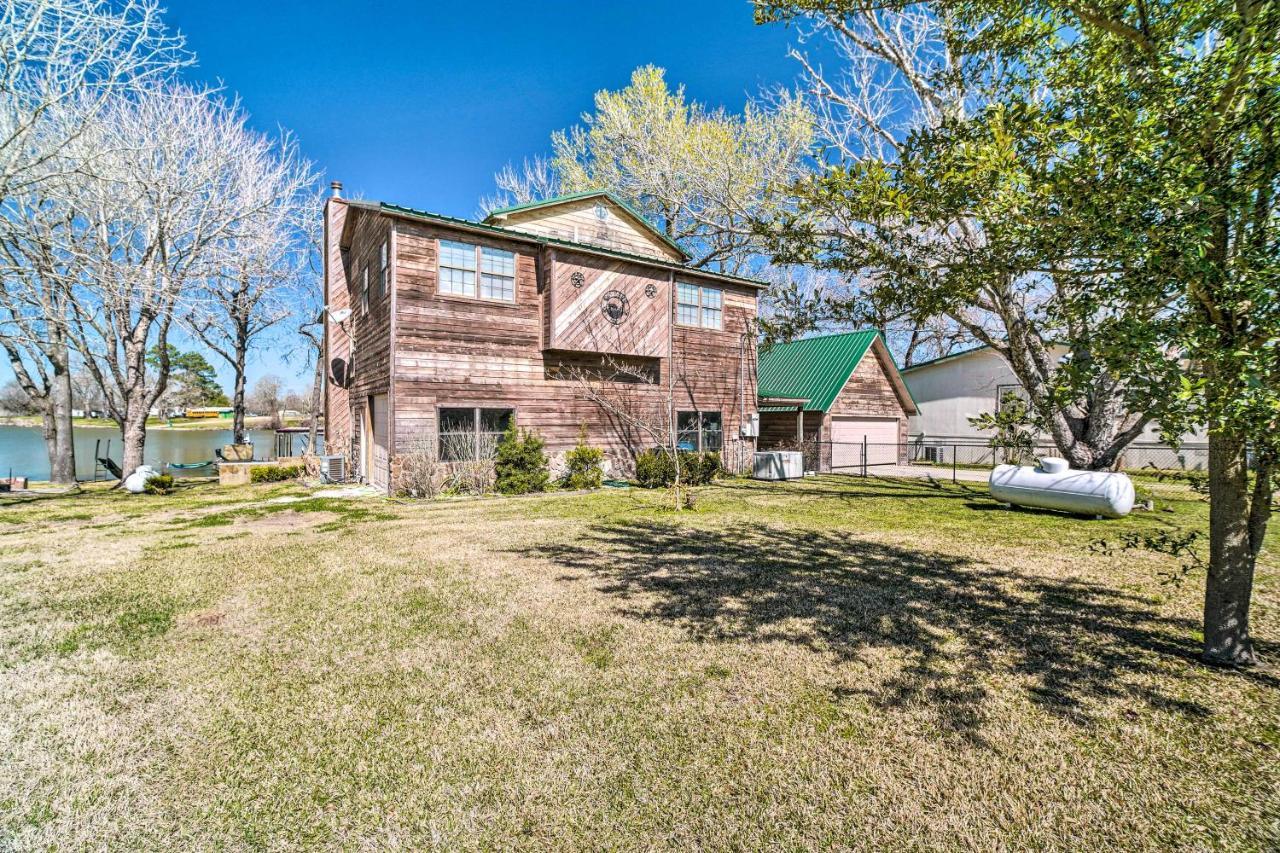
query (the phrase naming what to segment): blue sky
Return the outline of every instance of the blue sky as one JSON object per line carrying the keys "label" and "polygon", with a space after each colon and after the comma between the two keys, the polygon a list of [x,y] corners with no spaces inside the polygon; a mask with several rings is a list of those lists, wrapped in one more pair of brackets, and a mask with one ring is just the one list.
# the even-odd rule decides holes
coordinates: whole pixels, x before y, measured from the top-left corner
{"label": "blue sky", "polygon": [[[288,128],[327,178],[343,180],[346,192],[460,216],[474,215],[480,197],[492,191],[492,174],[505,164],[547,150],[550,133],[575,123],[598,90],[624,87],[633,69],[648,62],[666,68],[670,84],[684,83],[689,98],[735,110],[766,86],[794,81],[797,66],[784,55],[795,32],[779,25],[755,26],[750,4],[741,0],[626,3],[606,2],[477,3],[289,2],[217,3],[206,0],[170,0],[167,21],[185,35],[199,62],[186,76],[196,82],[217,82],[238,96],[258,129]],[[295,365],[282,363],[274,353],[258,354],[250,367],[250,383],[264,373],[278,374],[290,385],[305,385]],[[218,365],[225,383],[230,373]]]}
{"label": "blue sky", "polygon": [[[548,151],[551,132],[576,124],[598,90],[625,87],[633,68],[650,63],[666,68],[669,85],[684,84],[688,98],[735,111],[768,86],[793,83],[798,68],[785,54],[796,32],[780,25],[756,26],[747,0],[694,0],[635,3],[546,1],[539,3],[396,3],[323,0],[219,3],[208,0],[169,0],[168,26],[182,32],[199,62],[184,73],[193,82],[221,85],[227,94],[237,95],[255,127],[263,131],[289,130],[328,180],[342,180],[346,193],[466,217],[475,215],[480,197],[493,191],[492,175],[506,163]],[[297,362],[281,359],[290,342],[282,341],[250,356],[248,383],[269,372],[291,387],[310,387]],[[209,354],[224,386],[230,387],[231,372],[220,359]],[[7,365],[0,369],[0,382],[11,377]],[[182,348],[195,348],[190,341],[174,340]]]}

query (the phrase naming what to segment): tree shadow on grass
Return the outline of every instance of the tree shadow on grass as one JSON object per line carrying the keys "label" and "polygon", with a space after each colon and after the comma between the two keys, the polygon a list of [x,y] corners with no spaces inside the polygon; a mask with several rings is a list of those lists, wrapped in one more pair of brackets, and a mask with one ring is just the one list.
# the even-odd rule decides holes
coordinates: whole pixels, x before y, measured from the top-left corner
{"label": "tree shadow on grass", "polygon": [[1096,583],[1020,572],[974,560],[861,540],[845,534],[754,527],[726,531],[704,530],[655,521],[594,525],[575,543],[535,547],[520,551],[597,578],[600,591],[616,597],[625,616],[677,624],[694,638],[715,641],[792,643],[845,661],[887,650],[903,663],[872,674],[865,689],[837,688],[836,697],[860,693],[880,707],[929,706],[943,727],[975,738],[982,722],[989,676],[1020,685],[1031,702],[1053,715],[1083,723],[1107,700],[1135,701],[1178,715],[1207,716],[1208,708],[1174,695],[1179,682],[1196,666],[1192,621],[1161,616],[1149,598]]}

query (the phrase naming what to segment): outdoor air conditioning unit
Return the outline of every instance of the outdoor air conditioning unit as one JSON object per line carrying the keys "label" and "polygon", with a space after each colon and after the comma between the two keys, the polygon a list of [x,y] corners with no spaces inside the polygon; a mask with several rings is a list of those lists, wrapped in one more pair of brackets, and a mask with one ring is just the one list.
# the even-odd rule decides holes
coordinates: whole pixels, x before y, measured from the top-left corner
{"label": "outdoor air conditioning unit", "polygon": [[918,461],[924,462],[941,464],[946,462],[945,453],[945,448],[937,446],[925,446],[919,448]]}
{"label": "outdoor air conditioning unit", "polygon": [[320,473],[323,480],[333,483],[341,483],[346,481],[346,458],[341,455],[328,455],[320,457]]}
{"label": "outdoor air conditioning unit", "polygon": [[766,451],[754,453],[753,475],[755,479],[770,480],[784,480],[803,477],[804,473],[803,453],[796,451]]}

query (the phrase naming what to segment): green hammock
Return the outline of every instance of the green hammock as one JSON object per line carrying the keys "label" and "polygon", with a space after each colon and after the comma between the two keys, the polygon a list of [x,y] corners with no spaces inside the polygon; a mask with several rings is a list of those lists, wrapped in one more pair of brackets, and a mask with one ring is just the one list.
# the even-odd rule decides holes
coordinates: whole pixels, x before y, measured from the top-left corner
{"label": "green hammock", "polygon": [[206,460],[208,461],[181,463],[167,463],[167,467],[183,470],[197,469],[209,466],[214,464],[216,460]]}

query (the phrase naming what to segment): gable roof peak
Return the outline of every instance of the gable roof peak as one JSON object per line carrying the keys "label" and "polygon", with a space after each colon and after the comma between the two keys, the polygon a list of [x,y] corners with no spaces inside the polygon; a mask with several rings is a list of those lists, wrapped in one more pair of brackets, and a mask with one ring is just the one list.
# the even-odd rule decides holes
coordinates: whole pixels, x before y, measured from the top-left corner
{"label": "gable roof peak", "polygon": [[613,192],[604,188],[597,188],[571,193],[563,194],[544,199],[534,200],[493,210],[482,221],[487,224],[498,224],[513,214],[553,207],[577,201],[598,198],[606,200],[622,211],[627,218],[631,219],[653,238],[677,252],[686,261],[691,258],[688,252],[673,239],[653,224],[646,216]]}

